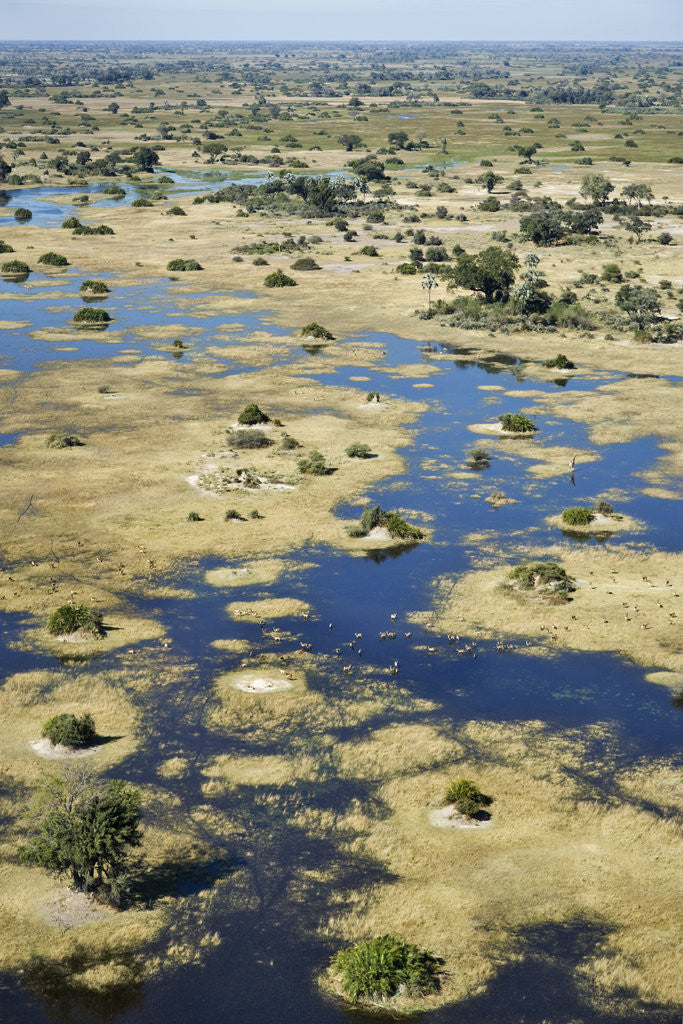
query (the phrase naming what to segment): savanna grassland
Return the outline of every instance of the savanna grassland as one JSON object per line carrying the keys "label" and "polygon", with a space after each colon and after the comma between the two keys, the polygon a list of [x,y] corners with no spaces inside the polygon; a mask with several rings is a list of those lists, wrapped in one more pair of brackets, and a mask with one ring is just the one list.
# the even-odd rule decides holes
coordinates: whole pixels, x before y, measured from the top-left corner
{"label": "savanna grassland", "polygon": [[[683,687],[680,544],[627,507],[636,496],[674,522],[682,465],[683,50],[677,45],[239,45],[7,45],[0,49],[0,249],[0,442],[0,584],[7,668],[0,668],[0,964],[9,1008],[17,978],[36,1022],[64,1013],[124,1016],[177,977],[222,977],[229,959],[263,933],[299,964],[299,984],[321,1022],[345,1020],[339,976],[326,965],[343,944],[391,933],[431,950],[444,962],[438,990],[423,997],[403,988],[378,1007],[393,1013],[441,1007],[439,1021],[676,1021],[681,1003],[680,930],[674,914],[680,847],[680,776],[671,749],[643,748],[604,710],[583,722],[489,705],[455,712],[447,671],[486,650],[522,689],[527,662],[561,702],[587,700],[579,677],[566,687],[553,679],[573,657],[596,680],[611,656],[667,731]],[[47,778],[88,764],[104,779],[122,779],[140,792],[143,830],[115,893],[109,877],[89,896],[20,854],[34,831]],[[417,543],[444,551],[391,617],[378,595],[376,616],[343,638],[306,593],[305,579],[328,557],[410,559]],[[493,366],[505,383],[483,385],[488,421],[464,424],[473,450],[410,462],[436,378],[452,363]],[[482,513],[524,501],[481,483],[492,461],[506,490],[520,480],[530,504],[545,487],[599,465],[608,447],[651,444],[654,455],[636,477],[606,476],[572,526],[555,497],[536,522],[500,528]],[[436,827],[450,779],[474,778],[494,803],[473,827]],[[95,720],[98,742],[79,755],[39,741],[48,718],[86,712]],[[54,635],[45,627],[51,612],[65,604],[101,613],[101,629]],[[462,561],[453,559],[430,489],[435,478],[451,486]],[[403,504],[400,481],[408,466],[421,474],[423,504]],[[414,357],[384,367],[392,336],[417,342]],[[525,436],[501,428],[500,417],[514,407],[532,422]],[[411,654],[379,656],[367,633],[381,629],[382,652],[397,638]],[[330,618],[350,613],[330,573]],[[383,507],[365,530],[360,511],[380,493]],[[73,300],[104,313],[73,321]],[[27,369],[14,359],[23,342],[36,355]],[[20,320],[4,314],[15,294],[24,298]],[[254,402],[265,417],[240,423],[240,414]],[[94,338],[107,349],[73,359]],[[49,212],[31,214],[43,188]],[[155,319],[150,295],[169,303]]]}

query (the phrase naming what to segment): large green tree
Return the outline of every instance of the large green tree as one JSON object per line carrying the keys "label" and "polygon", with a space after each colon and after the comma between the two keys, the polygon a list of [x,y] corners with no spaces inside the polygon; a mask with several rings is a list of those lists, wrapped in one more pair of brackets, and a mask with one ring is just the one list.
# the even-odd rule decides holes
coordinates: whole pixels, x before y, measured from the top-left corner
{"label": "large green tree", "polygon": [[140,146],[135,149],[132,154],[132,161],[137,166],[140,171],[149,172],[153,172],[155,166],[159,164],[159,157],[157,152],[149,146]]}
{"label": "large green tree", "polygon": [[638,285],[625,284],[617,292],[615,298],[616,305],[630,316],[641,328],[652,321],[661,312],[661,303],[658,293],[653,289]]}
{"label": "large green tree", "polygon": [[140,792],[121,780],[99,781],[88,767],[78,764],[67,767],[58,775],[48,777],[40,788],[34,808],[37,833],[21,851],[22,860],[59,873],[69,874],[75,889],[87,891],[102,886],[113,886],[125,870],[130,849],[141,844],[140,815]]}
{"label": "large green tree", "polygon": [[486,302],[506,302],[509,297],[510,289],[514,281],[514,271],[519,264],[518,258],[507,250],[497,246],[491,246],[476,255],[462,253],[458,256],[456,264],[449,273],[449,286],[456,285],[477,292],[483,293]]}
{"label": "large green tree", "polygon": [[610,195],[614,190],[614,185],[602,174],[591,174],[583,177],[579,191],[583,197],[590,200],[593,204],[601,206],[605,205]]}

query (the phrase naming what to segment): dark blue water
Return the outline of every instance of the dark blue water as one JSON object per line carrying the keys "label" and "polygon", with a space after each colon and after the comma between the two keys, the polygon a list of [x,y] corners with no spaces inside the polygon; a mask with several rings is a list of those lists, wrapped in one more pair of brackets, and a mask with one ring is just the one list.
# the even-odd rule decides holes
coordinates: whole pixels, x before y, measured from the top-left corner
{"label": "dark blue water", "polygon": [[[220,590],[204,583],[204,571],[219,562],[183,566],[166,582],[193,590],[192,601],[156,596],[131,598],[132,607],[163,622],[173,643],[169,651],[154,643],[141,645],[138,656],[163,676],[165,662],[186,667],[181,681],[140,698],[143,744],[116,770],[136,783],[155,781],[158,762],[176,754],[188,757],[193,768],[184,778],[163,783],[189,813],[202,801],[202,768],[216,753],[263,753],[262,739],[218,733],[207,726],[206,713],[215,673],[237,667],[241,659],[210,647],[217,637],[244,638],[257,655],[287,655],[305,641],[327,660],[309,676],[309,687],[335,700],[343,690],[362,693],[362,682],[342,673],[342,663],[372,664],[380,671],[398,661],[398,684],[414,696],[435,701],[436,711],[415,718],[459,724],[478,717],[501,722],[545,721],[549,732],[603,724],[607,731],[587,749],[585,796],[600,800],[615,795],[608,777],[592,778],[590,764],[610,764],[615,770],[677,752],[679,719],[666,690],[645,684],[642,670],[607,654],[498,652],[494,641],[480,643],[475,657],[409,623],[408,613],[431,606],[431,580],[470,569],[478,547],[467,539],[472,531],[495,530],[497,555],[504,560],[518,530],[539,546],[559,538],[544,518],[569,504],[586,504],[613,488],[626,494],[616,508],[645,522],[637,541],[673,550],[680,504],[643,495],[639,474],[660,455],[655,437],[622,444],[594,446],[583,425],[561,417],[533,414],[540,432],[532,439],[520,439],[518,455],[503,453],[494,439],[472,433],[467,426],[533,406],[524,389],[558,393],[555,384],[525,383],[523,365],[509,359],[435,361],[429,347],[390,335],[369,334],[341,341],[351,349],[363,341],[382,343],[381,362],[361,372],[370,379],[361,388],[424,401],[429,405],[416,419],[405,472],[374,487],[367,497],[386,508],[405,507],[417,522],[427,512],[433,542],[356,558],[320,547],[293,553],[295,569],[273,585]],[[211,799],[213,808],[243,823],[243,837],[227,844],[206,878],[178,877],[170,891],[187,893],[230,878],[230,870],[249,870],[258,896],[249,910],[232,908],[229,887],[218,887],[201,929],[219,931],[223,944],[202,962],[100,1001],[63,986],[48,990],[28,973],[19,992],[10,979],[0,996],[7,1021],[76,1020],[213,1024],[218,1017],[246,1024],[335,1024],[364,1017],[320,998],[312,979],[332,950],[314,934],[329,912],[329,896],[355,892],[385,877],[385,867],[361,855],[340,854],[336,834],[296,826],[282,810],[253,805],[254,787]],[[572,981],[573,969],[609,936],[609,925],[596,919],[530,929],[519,936],[520,962],[501,967],[486,994],[431,1016],[439,1024],[539,1023],[626,1024],[632,1016],[599,1014],[586,1005]],[[213,314],[210,293],[200,294],[191,309],[177,305],[193,283],[147,282],[124,288],[112,276],[106,304],[125,347],[136,347],[142,356],[158,350],[136,336],[136,327],[170,322],[200,328],[182,359],[189,369],[226,322],[243,325],[230,337],[238,340],[256,329],[286,336],[292,331],[269,323],[267,311]],[[81,303],[77,289],[84,276],[73,271],[49,282],[67,298],[41,295],[45,275],[32,275],[29,285],[1,284],[1,318],[32,321],[33,329],[63,325]],[[1,333],[3,366],[31,372],[46,360],[112,357],[120,347],[78,332],[76,353],[62,353],[19,328]],[[312,617],[277,621],[293,638],[278,645],[255,624],[227,618],[226,600],[248,601],[266,596],[299,596],[312,605]],[[599,459],[558,477],[535,479],[523,451],[541,450],[544,444],[591,449]],[[51,657],[15,646],[25,624],[15,615],[7,618],[0,640],[2,674],[55,665]],[[304,797],[309,806],[343,811],[360,790],[332,771]],[[491,467],[460,480],[423,464],[430,459],[462,473],[468,449],[481,445],[491,451]],[[339,365],[321,350],[319,380],[357,388],[358,366]],[[439,369],[425,378],[431,389],[414,389],[415,379],[393,378],[396,366],[420,361]],[[364,730],[407,720],[398,707],[363,727],[339,727],[339,741],[362,736]],[[294,739],[304,749],[319,749],[314,724],[307,735],[273,737],[268,752],[287,752]],[[308,870],[332,872],[332,880],[309,887],[300,900],[289,893]],[[652,1003],[637,1019],[668,1024],[678,1016]],[[592,388],[617,376],[572,377],[565,390]],[[498,488],[519,503],[493,510],[482,498]],[[99,658],[98,668],[125,668],[128,655],[121,652]],[[250,366],[225,360],[225,372],[248,371]],[[302,355],[298,345],[283,349],[282,361]],[[512,394],[478,390],[494,381]],[[362,631],[362,654],[346,645]],[[395,628],[395,641],[381,641],[379,632]],[[341,517],[359,516],[360,507],[341,508]],[[617,545],[635,538],[623,532],[609,542]],[[285,788],[283,801],[303,798]],[[72,665],[69,673],[87,672],[87,667]],[[296,563],[315,563],[304,572]],[[207,843],[221,843],[207,831]],[[534,994],[534,1010],[524,1000]]]}

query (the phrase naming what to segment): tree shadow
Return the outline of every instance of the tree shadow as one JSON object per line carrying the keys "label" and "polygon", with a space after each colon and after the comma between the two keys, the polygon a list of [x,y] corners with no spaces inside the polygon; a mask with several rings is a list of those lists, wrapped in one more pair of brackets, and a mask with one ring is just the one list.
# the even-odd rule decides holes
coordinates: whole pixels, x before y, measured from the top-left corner
{"label": "tree shadow", "polygon": [[512,937],[510,951],[522,956],[521,961],[502,965],[484,993],[457,1005],[457,1010],[445,1008],[434,1015],[434,1024],[482,1024],[490,1022],[497,1024],[614,1024],[677,1024],[679,1016],[671,1006],[644,1002],[627,989],[618,993],[619,1004],[596,1005],[588,1000],[588,982],[576,973],[587,959],[600,952],[613,930],[612,926],[603,919],[578,916],[562,922],[545,922],[519,929]]}

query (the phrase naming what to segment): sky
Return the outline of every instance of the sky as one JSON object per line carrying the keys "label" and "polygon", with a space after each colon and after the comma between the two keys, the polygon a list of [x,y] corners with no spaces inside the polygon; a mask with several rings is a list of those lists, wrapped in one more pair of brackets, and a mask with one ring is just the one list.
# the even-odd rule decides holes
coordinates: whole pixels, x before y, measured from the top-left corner
{"label": "sky", "polygon": [[251,3],[247,0],[79,0],[0,0],[0,37],[6,40],[319,40],[444,40],[523,40],[680,41],[683,37],[683,0],[263,0]]}

